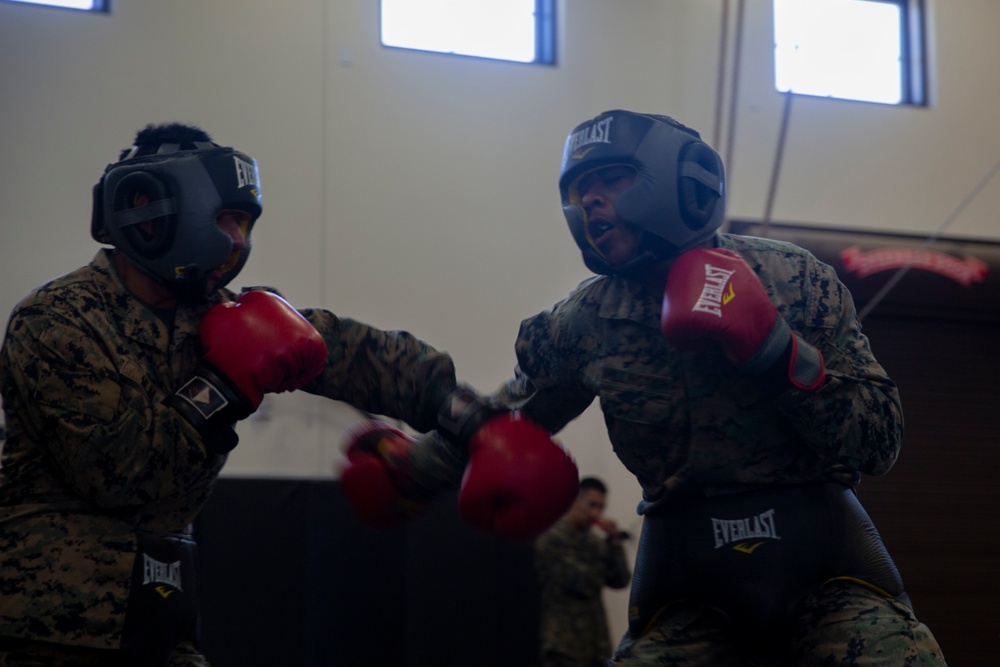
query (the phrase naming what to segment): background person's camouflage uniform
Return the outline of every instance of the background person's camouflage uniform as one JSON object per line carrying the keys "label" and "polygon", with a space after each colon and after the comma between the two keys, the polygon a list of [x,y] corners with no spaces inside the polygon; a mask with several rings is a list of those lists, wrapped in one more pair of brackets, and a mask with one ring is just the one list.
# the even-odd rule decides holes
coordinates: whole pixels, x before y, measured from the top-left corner
{"label": "background person's camouflage uniform", "polygon": [[611,651],[609,630],[602,595],[603,587],[622,588],[628,585],[631,576],[623,547],[595,534],[589,527],[578,528],[563,518],[536,540],[535,547],[535,564],[541,588],[540,623],[540,648],[544,667],[590,667],[601,664]]}
{"label": "background person's camouflage uniform", "polygon": [[[498,392],[498,399],[523,409],[526,416],[556,433],[599,397],[612,447],[644,489],[639,513],[648,513],[690,494],[712,496],[763,487],[833,480],[850,484],[862,473],[876,475],[887,473],[899,453],[903,421],[897,389],[873,356],[856,316],[853,300],[832,269],[801,248],[776,241],[720,234],[716,245],[738,252],[757,274],[777,308],[792,329],[824,354],[827,382],[816,391],[789,390],[775,397],[766,395],[758,380],[735,368],[716,345],[697,352],[680,352],[664,340],[660,328],[662,298],[621,277],[601,275],[584,281],[566,299],[522,323],[516,346],[517,376]],[[899,664],[907,650],[921,656],[907,665],[945,664],[929,630],[900,605],[859,586],[849,586],[849,595],[833,591],[813,597],[803,622],[813,628],[807,643],[829,652],[827,665]],[[616,665],[722,665],[712,655],[730,653],[717,624],[696,605],[662,614],[651,632],[637,638],[626,636],[618,650]],[[854,617],[862,613],[866,621],[835,625],[839,614]],[[866,662],[876,653],[896,648],[886,662]],[[699,639],[709,635],[713,649],[706,652]],[[795,650],[814,653],[817,649],[799,644]]]}
{"label": "background person's camouflage uniform", "polygon": [[[235,297],[228,290],[215,293],[205,303],[158,315],[127,292],[113,266],[110,251],[102,249],[89,265],[56,279],[25,297],[12,312],[0,359],[0,371],[7,432],[0,472],[0,664],[6,643],[15,638],[97,649],[116,649],[122,638],[138,530],[189,535],[191,523],[205,502],[226,458],[208,453],[196,429],[163,401],[190,378],[200,357],[199,322],[210,306]],[[347,402],[366,411],[402,419],[424,431],[435,424],[436,397],[456,384],[451,359],[404,332],[384,332],[319,309],[303,312],[324,336],[329,354],[327,369],[306,390]]]}

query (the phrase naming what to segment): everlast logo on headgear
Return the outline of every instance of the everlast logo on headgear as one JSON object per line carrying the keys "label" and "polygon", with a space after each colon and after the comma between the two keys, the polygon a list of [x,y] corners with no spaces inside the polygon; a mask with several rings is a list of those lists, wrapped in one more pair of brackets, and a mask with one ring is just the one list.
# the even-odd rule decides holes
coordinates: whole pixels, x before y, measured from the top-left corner
{"label": "everlast logo on headgear", "polygon": [[691,311],[708,313],[721,318],[722,314],[721,308],[736,296],[732,284],[726,289],[729,279],[735,271],[720,268],[708,264],[704,264],[706,278],[701,294]]}
{"label": "everlast logo on headgear", "polygon": [[253,163],[248,162],[235,155],[233,157],[235,166],[237,181],[237,187],[241,188],[249,186],[255,186],[257,183],[257,174]]}
{"label": "everlast logo on headgear", "polygon": [[582,157],[582,155],[577,155],[576,151],[580,148],[587,145],[598,143],[611,143],[610,136],[610,126],[615,117],[609,116],[570,135],[568,140],[569,144],[569,150],[574,158]]}

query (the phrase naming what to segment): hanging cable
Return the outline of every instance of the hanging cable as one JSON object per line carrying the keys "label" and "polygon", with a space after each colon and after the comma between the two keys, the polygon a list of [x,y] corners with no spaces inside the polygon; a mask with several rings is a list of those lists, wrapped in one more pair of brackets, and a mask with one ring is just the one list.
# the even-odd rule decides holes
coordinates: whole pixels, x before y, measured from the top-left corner
{"label": "hanging cable", "polygon": [[775,195],[783,157],[792,104],[793,94],[790,89],[785,94],[781,124],[769,188],[765,206],[765,210],[760,232],[761,236],[766,237],[771,220]]}
{"label": "hanging cable", "polygon": [[[730,108],[728,121],[728,135],[724,162],[727,171],[731,171],[733,150],[735,143],[735,131],[736,111],[738,104],[738,96],[741,56],[741,48],[744,18],[745,0],[738,0],[734,45],[734,63],[732,68],[730,102]],[[727,182],[732,183],[731,175],[727,175]]]}
{"label": "hanging cable", "polygon": [[[1000,170],[1000,160],[998,160],[969,192],[952,212],[948,215],[937,229],[918,247],[917,252],[924,249],[936,241],[945,230],[978,195]],[[916,260],[916,252],[913,258],[897,270],[889,280],[872,298],[859,313],[858,318],[862,321],[882,300],[888,294],[910,269]]]}
{"label": "hanging cable", "polygon": [[720,30],[720,38],[718,64],[716,94],[715,115],[712,142],[717,148],[721,148],[723,139],[721,135],[722,127],[725,87],[725,74],[728,55],[728,31],[730,0],[723,0]]}

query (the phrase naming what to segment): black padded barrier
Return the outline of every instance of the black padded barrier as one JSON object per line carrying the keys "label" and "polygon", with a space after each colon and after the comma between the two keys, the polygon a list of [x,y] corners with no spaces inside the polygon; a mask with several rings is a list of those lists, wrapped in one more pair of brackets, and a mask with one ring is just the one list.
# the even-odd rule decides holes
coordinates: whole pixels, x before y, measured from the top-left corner
{"label": "black padded barrier", "polygon": [[336,480],[236,478],[222,477],[195,525],[202,568],[202,648],[214,667],[425,667],[469,666],[484,667],[537,664],[537,583],[532,565],[530,543],[510,541],[466,526],[457,515],[455,494],[446,495],[406,527],[387,531],[373,529],[358,521]]}

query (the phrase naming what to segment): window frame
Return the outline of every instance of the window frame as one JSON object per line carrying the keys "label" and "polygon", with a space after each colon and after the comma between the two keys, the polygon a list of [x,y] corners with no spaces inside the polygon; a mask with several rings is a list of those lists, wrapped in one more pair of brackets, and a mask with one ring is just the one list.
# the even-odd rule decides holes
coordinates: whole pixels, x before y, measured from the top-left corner
{"label": "window frame", "polygon": [[92,6],[88,8],[86,7],[79,7],[57,4],[44,0],[0,0],[0,2],[4,2],[21,5],[55,9],[85,12],[110,14],[112,0],[92,0]]}
{"label": "window frame", "polygon": [[[890,102],[850,98],[801,92],[791,89],[791,93],[805,96],[892,106],[928,106],[928,74],[925,0],[854,0],[860,2],[868,2],[894,6],[898,8],[899,18],[898,32],[900,43],[899,65],[900,73],[900,96],[898,101]],[[777,60],[775,61],[774,82],[775,90],[783,94],[790,91],[779,89],[777,79]],[[772,2],[772,11],[777,12],[776,2]],[[777,55],[777,36],[775,36],[775,52]]]}
{"label": "window frame", "polygon": [[379,43],[384,48],[410,51],[484,60],[521,65],[557,65],[557,39],[556,8],[557,0],[534,0],[534,59],[529,61],[508,59],[500,57],[435,50],[417,47],[386,44],[382,39],[383,7],[380,0],[379,7]]}
{"label": "window frame", "polygon": [[927,42],[924,0],[877,0],[894,2],[900,6],[901,59],[903,64],[902,80],[902,99],[900,103],[918,106],[927,106]]}

